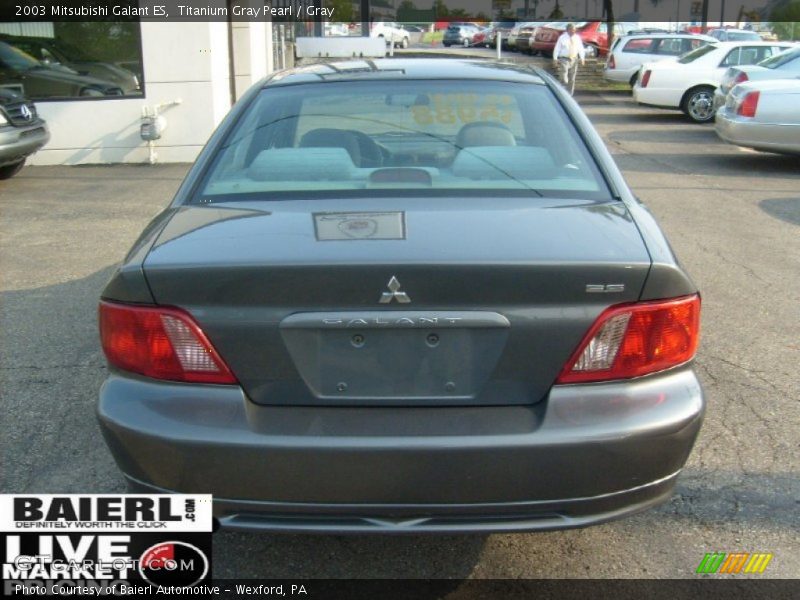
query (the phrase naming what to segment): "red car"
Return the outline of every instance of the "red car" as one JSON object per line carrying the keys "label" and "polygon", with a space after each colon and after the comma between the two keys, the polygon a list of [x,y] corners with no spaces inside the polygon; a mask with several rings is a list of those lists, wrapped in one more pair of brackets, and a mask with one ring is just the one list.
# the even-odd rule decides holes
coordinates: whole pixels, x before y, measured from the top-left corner
{"label": "red car", "polygon": [[[603,21],[584,21],[573,23],[585,46],[594,48],[595,55],[606,55],[608,50],[608,40],[607,23]],[[569,22],[555,22],[538,28],[531,46],[532,52],[551,56],[558,38],[566,29]],[[615,26],[615,36],[620,37],[627,34],[631,31],[638,29],[638,25],[634,23],[618,22]]]}

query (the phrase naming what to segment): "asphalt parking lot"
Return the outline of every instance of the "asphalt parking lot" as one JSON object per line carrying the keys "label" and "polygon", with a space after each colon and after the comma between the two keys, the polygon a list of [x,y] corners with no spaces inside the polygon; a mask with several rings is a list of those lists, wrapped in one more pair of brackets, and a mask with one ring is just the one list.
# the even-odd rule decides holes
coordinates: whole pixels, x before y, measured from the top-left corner
{"label": "asphalt parking lot", "polygon": [[[634,191],[656,214],[684,264],[702,290],[704,306],[702,343],[697,362],[709,401],[705,426],[671,501],[655,510],[621,521],[587,529],[539,534],[441,537],[402,537],[280,536],[234,533],[217,534],[214,544],[214,574],[219,577],[319,578],[394,577],[476,578],[559,577],[691,577],[706,551],[772,552],[774,557],[763,577],[797,577],[800,572],[800,379],[796,373],[800,357],[800,161],[791,158],[740,150],[719,141],[711,127],[690,124],[678,113],[635,107],[627,95],[586,95],[578,98],[608,144]],[[95,327],[96,301],[105,281],[148,220],[168,202],[186,170],[186,165],[151,166],[28,167],[13,179],[0,183],[0,408],[0,487],[3,492],[123,492],[123,482],[102,440],[94,418],[94,397],[106,373]]]}

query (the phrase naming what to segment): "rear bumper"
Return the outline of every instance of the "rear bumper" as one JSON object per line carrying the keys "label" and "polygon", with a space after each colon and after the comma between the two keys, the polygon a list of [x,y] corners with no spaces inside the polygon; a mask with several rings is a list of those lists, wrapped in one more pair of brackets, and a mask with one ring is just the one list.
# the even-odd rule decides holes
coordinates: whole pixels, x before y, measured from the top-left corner
{"label": "rear bumper", "polygon": [[761,123],[753,119],[736,115],[723,106],[716,112],[715,129],[721,139],[735,145],[771,152],[789,154],[800,154],[800,125]]}
{"label": "rear bumper", "polygon": [[698,434],[704,410],[703,393],[691,367],[630,382],[554,387],[548,399],[534,406],[447,408],[382,408],[268,407],[252,404],[237,387],[170,384],[112,375],[101,390],[98,412],[101,428],[119,466],[135,488],[156,491],[214,493],[215,515],[226,528],[272,531],[334,532],[476,532],[541,530],[579,527],[614,519],[648,508],[667,498]]}

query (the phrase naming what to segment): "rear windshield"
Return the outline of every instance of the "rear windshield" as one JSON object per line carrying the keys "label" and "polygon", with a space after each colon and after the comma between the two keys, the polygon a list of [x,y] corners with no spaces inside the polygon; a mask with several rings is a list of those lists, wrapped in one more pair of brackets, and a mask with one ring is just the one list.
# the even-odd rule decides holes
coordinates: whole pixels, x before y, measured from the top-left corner
{"label": "rear windshield", "polygon": [[775,69],[796,60],[800,61],[800,48],[796,48],[775,55],[758,63],[759,66],[765,67],[771,69]]}
{"label": "rear windshield", "polygon": [[678,59],[678,62],[684,64],[690,63],[707,54],[714,51],[718,47],[714,44],[707,44],[709,45],[702,46],[683,55]]}
{"label": "rear windshield", "polygon": [[753,32],[745,32],[729,31],[726,35],[727,41],[760,41],[761,37],[757,33]]}
{"label": "rear windshield", "polygon": [[243,195],[270,200],[301,197],[453,196],[496,193],[532,196],[573,197],[579,199],[610,199],[609,191],[577,132],[550,90],[543,85],[479,81],[415,81],[375,80],[294,85],[264,89],[251,105],[217,153],[194,201],[209,202],[243,199]]}

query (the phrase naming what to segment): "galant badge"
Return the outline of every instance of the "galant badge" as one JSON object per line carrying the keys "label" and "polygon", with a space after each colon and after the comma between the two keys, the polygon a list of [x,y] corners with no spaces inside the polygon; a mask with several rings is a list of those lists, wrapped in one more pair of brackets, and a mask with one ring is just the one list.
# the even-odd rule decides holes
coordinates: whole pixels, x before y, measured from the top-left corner
{"label": "galant badge", "polygon": [[383,292],[379,300],[379,303],[386,304],[390,303],[395,299],[400,303],[410,303],[411,301],[410,297],[404,292],[400,290],[401,284],[395,276],[392,276],[387,285],[389,292]]}

